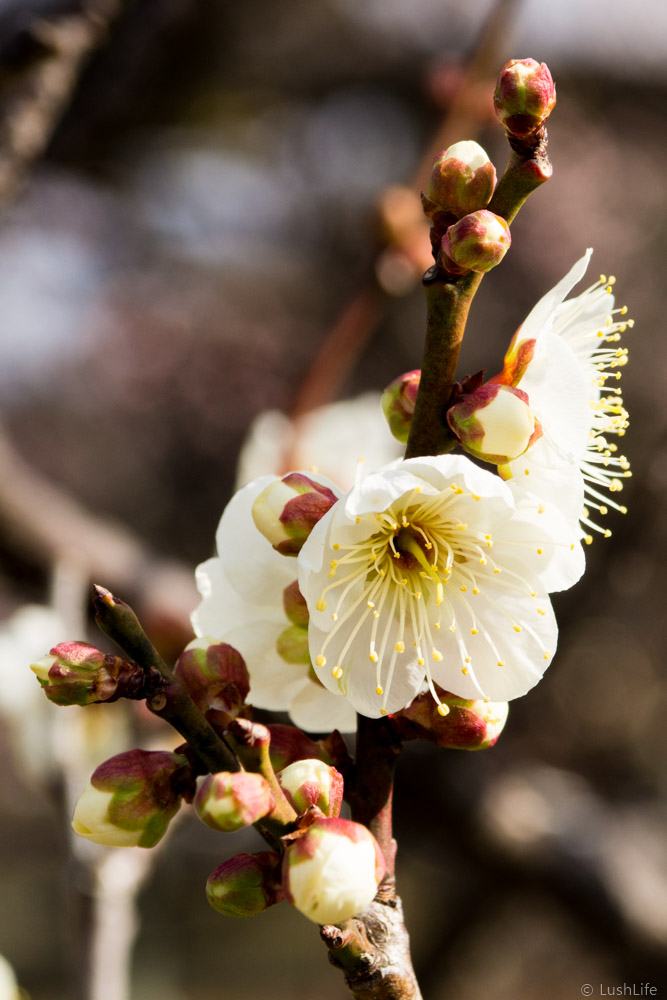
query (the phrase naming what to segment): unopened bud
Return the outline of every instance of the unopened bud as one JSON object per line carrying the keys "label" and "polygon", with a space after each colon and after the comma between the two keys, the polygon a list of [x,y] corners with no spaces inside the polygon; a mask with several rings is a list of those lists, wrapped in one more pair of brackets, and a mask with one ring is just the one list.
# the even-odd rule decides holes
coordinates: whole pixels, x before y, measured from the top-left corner
{"label": "unopened bud", "polygon": [[252,507],[252,517],[257,528],[278,552],[284,555],[296,556],[307,539],[314,526],[338,499],[331,489],[300,472],[295,472],[273,482],[257,497]]}
{"label": "unopened bud", "polygon": [[494,107],[497,118],[509,134],[523,139],[541,127],[549,116],[556,103],[556,89],[548,66],[531,58],[519,60],[511,60],[504,66],[499,75],[494,96]]}
{"label": "unopened bud", "polygon": [[287,663],[309,665],[311,663],[308,640],[308,628],[292,625],[285,628],[279,635],[276,641],[276,649],[280,657]]}
{"label": "unopened bud", "polygon": [[475,140],[457,142],[435,156],[424,205],[425,213],[431,218],[437,212],[443,212],[458,219],[474,211],[485,208],[491,199],[496,181],[496,171],[484,149]]}
{"label": "unopened bud", "polygon": [[459,698],[435,686],[440,703],[436,702],[430,692],[422,693],[405,709],[390,716],[390,724],[404,740],[417,738],[433,743],[442,748],[453,749],[476,750],[488,748],[494,745],[503,729],[508,713],[507,702],[493,703],[482,699],[470,700]]}
{"label": "unopened bud", "polygon": [[500,263],[510,246],[511,238],[509,227],[504,219],[487,210],[481,210],[467,215],[448,228],[441,242],[442,262],[445,267],[456,272],[467,271],[485,273]]}
{"label": "unopened bud", "polygon": [[177,660],[174,670],[176,676],[181,682],[197,706],[212,722],[225,725],[237,715],[249,693],[249,675],[243,658],[239,652],[228,644],[219,642],[212,638],[204,636],[191,641]]}
{"label": "unopened bud", "polygon": [[382,409],[392,434],[399,441],[403,443],[407,442],[409,435],[420,382],[421,370],[413,370],[398,377],[387,386],[383,392],[381,400]]}
{"label": "unopened bud", "polygon": [[307,627],[309,622],[309,615],[306,601],[301,592],[298,585],[298,581],[295,580],[283,590],[283,606],[287,619],[294,625],[302,627]]}
{"label": "unopened bud", "polygon": [[276,853],[267,851],[254,854],[241,853],[225,861],[212,872],[206,883],[206,893],[209,904],[217,911],[225,915],[239,918],[257,915],[284,898],[280,880],[281,857]]}
{"label": "unopened bud", "polygon": [[446,412],[448,424],[466,452],[481,460],[498,465],[503,465],[524,453],[542,434],[541,426],[531,412],[527,394],[519,389],[497,383],[484,385],[472,393],[464,396]]}
{"label": "unopened bud", "polygon": [[301,814],[311,806],[317,806],[324,815],[335,817],[339,815],[343,796],[343,779],[340,773],[320,760],[311,758],[294,762],[277,775],[280,785],[297,814]]}
{"label": "unopened bud", "polygon": [[268,728],[270,732],[270,755],[272,766],[276,772],[283,770],[295,761],[316,758],[327,762],[331,759],[320,743],[313,741],[298,728],[282,724],[271,724]]}
{"label": "unopened bud", "polygon": [[261,775],[253,772],[241,771],[237,772],[221,772],[210,775],[202,782],[195,796],[193,805],[198,816],[204,823],[213,829],[224,832],[232,832],[254,823],[268,814],[275,807],[275,799],[268,783]]}
{"label": "unopened bud", "polygon": [[31,665],[48,699],[59,705],[83,705],[112,700],[120,694],[128,694],[133,682],[137,685],[143,678],[143,673],[138,666],[114,655],[103,653],[93,646],[83,642],[63,642],[54,647],[49,654]]}
{"label": "unopened bud", "polygon": [[118,755],[105,762],[96,769],[76,804],[71,827],[80,836],[102,845],[152,847],[162,838],[170,821],[179,809],[182,797],[190,797],[194,787],[194,780],[186,758],[175,753],[135,749]]}
{"label": "unopened bud", "polygon": [[385,871],[385,862],[380,848],[372,834],[361,824],[337,818],[322,817],[317,819],[303,832],[297,832],[287,844],[283,861],[283,888],[289,901],[308,918],[319,924],[338,924],[359,912],[372,901]]}

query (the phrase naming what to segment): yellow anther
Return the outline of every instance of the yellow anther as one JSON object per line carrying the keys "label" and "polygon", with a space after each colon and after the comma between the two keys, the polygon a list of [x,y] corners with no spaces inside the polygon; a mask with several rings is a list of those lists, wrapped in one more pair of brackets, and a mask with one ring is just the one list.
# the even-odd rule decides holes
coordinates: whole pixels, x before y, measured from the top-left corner
{"label": "yellow anther", "polygon": [[520,633],[522,630],[520,626],[516,625],[514,625],[513,628],[514,631],[518,633]]}
{"label": "yellow anther", "polygon": [[438,650],[434,649],[432,651],[432,656],[435,662],[441,662],[443,658],[442,654]]}
{"label": "yellow anther", "polygon": [[332,548],[334,549],[332,550],[338,551],[340,548],[340,544],[338,543],[333,543]]}
{"label": "yellow anther", "polygon": [[373,650],[369,654],[369,658],[371,662],[378,662],[379,657],[377,652]]}
{"label": "yellow anther", "polygon": [[380,710],[380,714],[383,716],[385,716],[388,714],[386,709],[385,708],[381,708]]}
{"label": "yellow anther", "polygon": [[457,530],[461,531],[465,531],[468,527],[467,523],[460,523],[456,525]]}
{"label": "yellow anther", "polygon": [[375,607],[374,602],[370,601],[368,601],[367,604],[367,608],[370,609],[374,608]]}
{"label": "yellow anther", "polygon": [[459,588],[461,592],[466,592],[467,590],[467,586],[465,585],[461,585],[460,588]]}
{"label": "yellow anther", "polygon": [[501,660],[498,660],[497,663],[498,666],[501,667],[505,666],[505,661]]}
{"label": "yellow anther", "polygon": [[418,657],[418,665],[423,666],[425,663],[425,661],[423,657]]}
{"label": "yellow anther", "polygon": [[405,650],[405,646],[404,641],[400,640],[395,643],[395,650],[399,653],[403,653]]}
{"label": "yellow anther", "polygon": [[591,545],[593,541],[593,536],[589,534],[584,537],[584,541],[586,545]]}
{"label": "yellow anther", "polygon": [[480,501],[481,499],[481,497],[477,495],[473,494],[471,494],[472,499],[475,501]]}
{"label": "yellow anther", "polygon": [[487,563],[487,559],[483,556],[479,559],[481,565],[486,565]]}
{"label": "yellow anther", "polygon": [[377,686],[376,689],[376,693],[379,697],[380,696],[385,692],[383,692],[383,688],[381,686]]}
{"label": "yellow anther", "polygon": [[463,667],[461,671],[463,675],[467,676],[469,672],[469,671],[467,667]]}
{"label": "yellow anther", "polygon": [[466,656],[464,659],[465,664],[466,663],[470,663],[471,661],[471,660],[470,656]]}
{"label": "yellow anther", "polygon": [[324,599],[320,598],[316,603],[316,609],[319,611],[324,611],[327,607],[327,603]]}
{"label": "yellow anther", "polygon": [[338,565],[338,561],[334,559],[332,559],[329,564],[331,569],[334,570],[336,569]]}
{"label": "yellow anther", "polygon": [[456,625],[452,623],[449,627],[449,631],[453,633],[457,632],[456,631]]}
{"label": "yellow anther", "polygon": [[528,468],[524,468],[524,474],[525,476],[529,476],[530,475],[530,471]]}
{"label": "yellow anther", "polygon": [[471,635],[475,635],[479,634],[479,630],[473,627],[470,630]]}
{"label": "yellow anther", "polygon": [[474,595],[478,595],[480,591],[479,590],[477,587],[474,587],[472,591],[473,596]]}
{"label": "yellow anther", "polygon": [[537,550],[536,550],[538,555],[542,555],[543,553],[543,552],[542,548],[537,548]]}
{"label": "yellow anther", "polygon": [[501,573],[501,569],[498,567],[497,567],[493,569],[493,573],[497,575]]}
{"label": "yellow anther", "polygon": [[326,663],[326,658],[321,654],[320,654],[316,657],[315,661],[315,665],[319,667],[323,667]]}
{"label": "yellow anther", "polygon": [[442,717],[446,717],[449,713],[450,710],[448,706],[440,702],[437,706],[437,711]]}
{"label": "yellow anther", "polygon": [[542,608],[537,608],[537,613],[543,616],[546,615],[546,610]]}
{"label": "yellow anther", "polygon": [[343,669],[338,665],[333,667],[331,672],[334,679],[339,680],[343,675]]}

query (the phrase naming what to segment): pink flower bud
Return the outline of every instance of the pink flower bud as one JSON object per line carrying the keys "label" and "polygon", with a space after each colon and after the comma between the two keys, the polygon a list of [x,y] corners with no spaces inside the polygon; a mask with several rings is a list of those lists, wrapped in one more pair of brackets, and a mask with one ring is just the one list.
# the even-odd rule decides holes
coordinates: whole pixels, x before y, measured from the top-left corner
{"label": "pink flower bud", "polygon": [[312,758],[316,758],[328,762],[330,758],[320,743],[315,742],[305,735],[301,730],[294,727],[281,724],[273,724],[268,727],[270,734],[270,755],[272,766],[276,772],[283,770],[294,761]]}
{"label": "pink flower bud", "polygon": [[306,602],[299,588],[297,579],[283,590],[283,605],[286,616],[290,622],[294,625],[302,627],[307,627],[309,622],[309,615]]}
{"label": "pink flower bud", "polygon": [[294,472],[270,484],[257,498],[252,507],[252,517],[257,528],[278,552],[284,555],[296,556],[315,525],[337,500],[332,490],[300,472]]}
{"label": "pink flower bud", "polygon": [[387,386],[382,395],[381,403],[383,412],[393,436],[401,442],[406,443],[409,436],[421,375],[421,370],[413,370],[398,377]]}
{"label": "pink flower bud", "polygon": [[474,211],[485,208],[491,199],[496,181],[496,171],[484,149],[476,141],[461,141],[452,145],[435,157],[424,204],[425,213],[431,217],[438,211],[451,215],[458,219]]}
{"label": "pink flower bud", "polygon": [[275,807],[275,799],[268,783],[259,773],[241,771],[236,773],[222,772],[210,775],[202,782],[195,796],[193,805],[198,816],[204,823],[213,829],[224,832],[232,832],[254,823],[268,814]]}
{"label": "pink flower bud", "polygon": [[249,693],[249,675],[244,661],[240,653],[228,644],[219,642],[212,638],[204,636],[196,639],[188,644],[176,663],[174,672],[201,711],[213,722],[224,726],[237,715]]}
{"label": "pink flower bud", "polygon": [[470,271],[485,273],[497,265],[503,258],[511,243],[509,226],[504,219],[487,210],[481,210],[467,215],[447,230],[441,241],[442,261],[445,268],[455,272]]}
{"label": "pink flower bud", "polygon": [[48,699],[59,705],[83,705],[115,699],[120,693],[127,694],[133,680],[139,682],[144,676],[139,667],[116,656],[103,653],[91,645],[83,642],[63,642],[54,647],[49,654],[31,665]]}
{"label": "pink flower bud", "polygon": [[494,106],[497,118],[509,134],[524,139],[541,127],[549,116],[556,103],[556,90],[550,71],[545,63],[539,63],[531,58],[520,60],[511,60],[504,66],[499,75],[494,96]]}
{"label": "pink flower bud", "polygon": [[317,806],[319,810],[327,816],[339,816],[343,795],[343,779],[340,773],[320,760],[312,758],[293,762],[277,775],[281,787],[297,814],[301,814],[311,806]]}
{"label": "pink flower bud", "polygon": [[241,853],[225,861],[212,872],[207,881],[206,893],[209,904],[217,911],[228,916],[239,917],[250,917],[262,912],[281,900],[284,896],[280,882],[281,857],[276,853],[267,851],[254,854]]}
{"label": "pink flower bud", "polygon": [[421,739],[448,749],[478,750],[488,748],[495,744],[504,726],[508,712],[508,703],[493,703],[483,700],[464,700],[436,687],[441,702],[439,706],[429,691],[421,694],[405,709],[390,716],[390,724],[404,740]]}
{"label": "pink flower bud", "polygon": [[528,395],[519,389],[497,383],[484,385],[472,393],[464,396],[447,411],[447,420],[451,430],[456,435],[465,451],[483,461],[503,465],[524,453],[542,434],[541,426],[531,413]]}
{"label": "pink flower bud", "polygon": [[372,834],[361,824],[337,818],[320,817],[303,831],[299,831],[288,840],[283,861],[283,876],[282,883],[287,899],[305,916],[319,924],[338,924],[359,912],[373,900],[385,870],[385,862],[380,848]]}
{"label": "pink flower bud", "polygon": [[98,767],[76,804],[71,826],[77,834],[96,843],[111,846],[129,846],[152,847],[162,838],[170,821],[179,809],[182,797],[190,797],[194,788],[194,779],[186,758],[176,753],[135,749],[115,756]]}

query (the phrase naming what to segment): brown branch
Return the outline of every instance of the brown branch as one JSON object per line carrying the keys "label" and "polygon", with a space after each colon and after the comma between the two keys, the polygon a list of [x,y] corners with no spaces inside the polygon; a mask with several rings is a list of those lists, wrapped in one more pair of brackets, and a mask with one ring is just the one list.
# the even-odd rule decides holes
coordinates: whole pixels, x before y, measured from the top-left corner
{"label": "brown branch", "polygon": [[0,208],[5,206],[21,189],[30,166],[42,156],[69,102],[83,70],[93,54],[106,40],[110,27],[128,5],[129,0],[82,0],[79,11],[35,19],[23,36],[21,58],[6,59],[0,67]]}

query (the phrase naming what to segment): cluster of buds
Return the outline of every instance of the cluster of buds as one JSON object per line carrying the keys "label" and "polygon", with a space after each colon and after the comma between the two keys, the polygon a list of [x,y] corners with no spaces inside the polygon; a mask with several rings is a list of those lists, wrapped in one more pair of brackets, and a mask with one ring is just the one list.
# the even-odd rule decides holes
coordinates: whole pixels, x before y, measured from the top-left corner
{"label": "cluster of buds", "polygon": [[337,500],[337,496],[329,487],[300,472],[294,472],[270,483],[256,499],[252,508],[252,517],[257,528],[278,552],[284,555],[297,556],[315,525]]}

